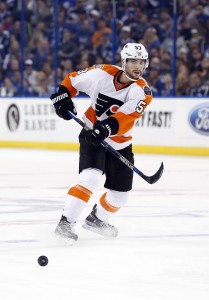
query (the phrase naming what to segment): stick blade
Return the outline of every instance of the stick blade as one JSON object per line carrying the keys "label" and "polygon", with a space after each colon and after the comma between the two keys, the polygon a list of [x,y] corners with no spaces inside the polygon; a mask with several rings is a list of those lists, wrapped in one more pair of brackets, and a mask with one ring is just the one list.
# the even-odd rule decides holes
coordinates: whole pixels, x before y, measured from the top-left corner
{"label": "stick blade", "polygon": [[151,184],[153,184],[158,181],[161,177],[163,173],[164,169],[164,165],[163,162],[162,162],[159,169],[158,170],[155,174],[149,177],[148,178],[147,182]]}

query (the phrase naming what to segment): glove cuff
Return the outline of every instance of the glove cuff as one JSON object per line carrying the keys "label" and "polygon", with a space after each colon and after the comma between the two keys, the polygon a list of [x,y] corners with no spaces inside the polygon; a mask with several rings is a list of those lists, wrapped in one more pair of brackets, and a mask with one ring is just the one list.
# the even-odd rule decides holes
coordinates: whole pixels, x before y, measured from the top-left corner
{"label": "glove cuff", "polygon": [[104,126],[107,132],[107,136],[105,137],[109,137],[108,136],[117,134],[117,133],[119,129],[119,124],[116,118],[112,117],[107,118],[106,120],[100,121],[98,122],[103,126]]}
{"label": "glove cuff", "polygon": [[56,98],[51,98],[53,105],[54,105],[58,102],[67,98],[68,100],[69,98],[69,97],[67,93],[62,93],[64,94],[61,94],[55,97]]}
{"label": "glove cuff", "polygon": [[70,99],[71,97],[70,91],[65,87],[66,86],[61,85],[60,84],[58,91],[59,92],[63,93],[67,93],[69,97]]}
{"label": "glove cuff", "polygon": [[58,93],[52,94],[50,98],[52,101],[53,105],[56,105],[56,103],[65,99],[70,99],[71,101],[71,96],[69,91],[68,90],[65,86],[60,85],[58,91]]}

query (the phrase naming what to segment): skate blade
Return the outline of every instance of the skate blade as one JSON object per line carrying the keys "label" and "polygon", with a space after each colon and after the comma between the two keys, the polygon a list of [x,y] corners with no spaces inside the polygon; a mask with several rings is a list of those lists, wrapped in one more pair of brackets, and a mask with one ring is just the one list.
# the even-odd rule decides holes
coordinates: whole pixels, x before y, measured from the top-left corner
{"label": "skate blade", "polygon": [[55,237],[58,243],[64,246],[73,246],[75,244],[76,240],[71,238],[67,238],[57,233],[55,233]]}
{"label": "skate blade", "polygon": [[104,237],[110,238],[114,238],[117,237],[118,234],[117,233],[113,233],[109,231],[102,231],[85,223],[85,224],[82,225],[82,227],[90,231],[98,234]]}

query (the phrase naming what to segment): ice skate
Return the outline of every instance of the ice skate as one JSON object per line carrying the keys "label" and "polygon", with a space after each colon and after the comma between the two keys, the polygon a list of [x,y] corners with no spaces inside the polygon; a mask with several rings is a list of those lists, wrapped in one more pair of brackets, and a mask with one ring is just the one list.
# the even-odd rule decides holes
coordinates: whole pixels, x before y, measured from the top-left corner
{"label": "ice skate", "polygon": [[91,231],[99,234],[103,236],[110,237],[116,237],[118,234],[118,229],[112,225],[109,224],[97,218],[96,213],[96,209],[97,205],[95,204],[92,211],[85,221],[85,224],[82,225],[82,227]]}
{"label": "ice skate", "polygon": [[59,236],[60,237],[65,238],[67,240],[72,241],[76,241],[78,238],[77,234],[75,234],[73,226],[76,224],[72,222],[68,222],[66,217],[64,216],[62,216],[60,221],[58,225],[55,230],[55,234]]}

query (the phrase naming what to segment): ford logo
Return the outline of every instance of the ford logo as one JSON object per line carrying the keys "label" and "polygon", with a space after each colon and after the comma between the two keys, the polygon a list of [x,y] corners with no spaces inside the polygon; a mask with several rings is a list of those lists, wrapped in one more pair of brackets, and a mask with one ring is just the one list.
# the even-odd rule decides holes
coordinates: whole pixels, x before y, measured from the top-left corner
{"label": "ford logo", "polygon": [[204,135],[209,135],[209,103],[204,103],[206,104],[202,104],[194,108],[191,112],[189,118],[189,122],[192,128],[197,132]]}

